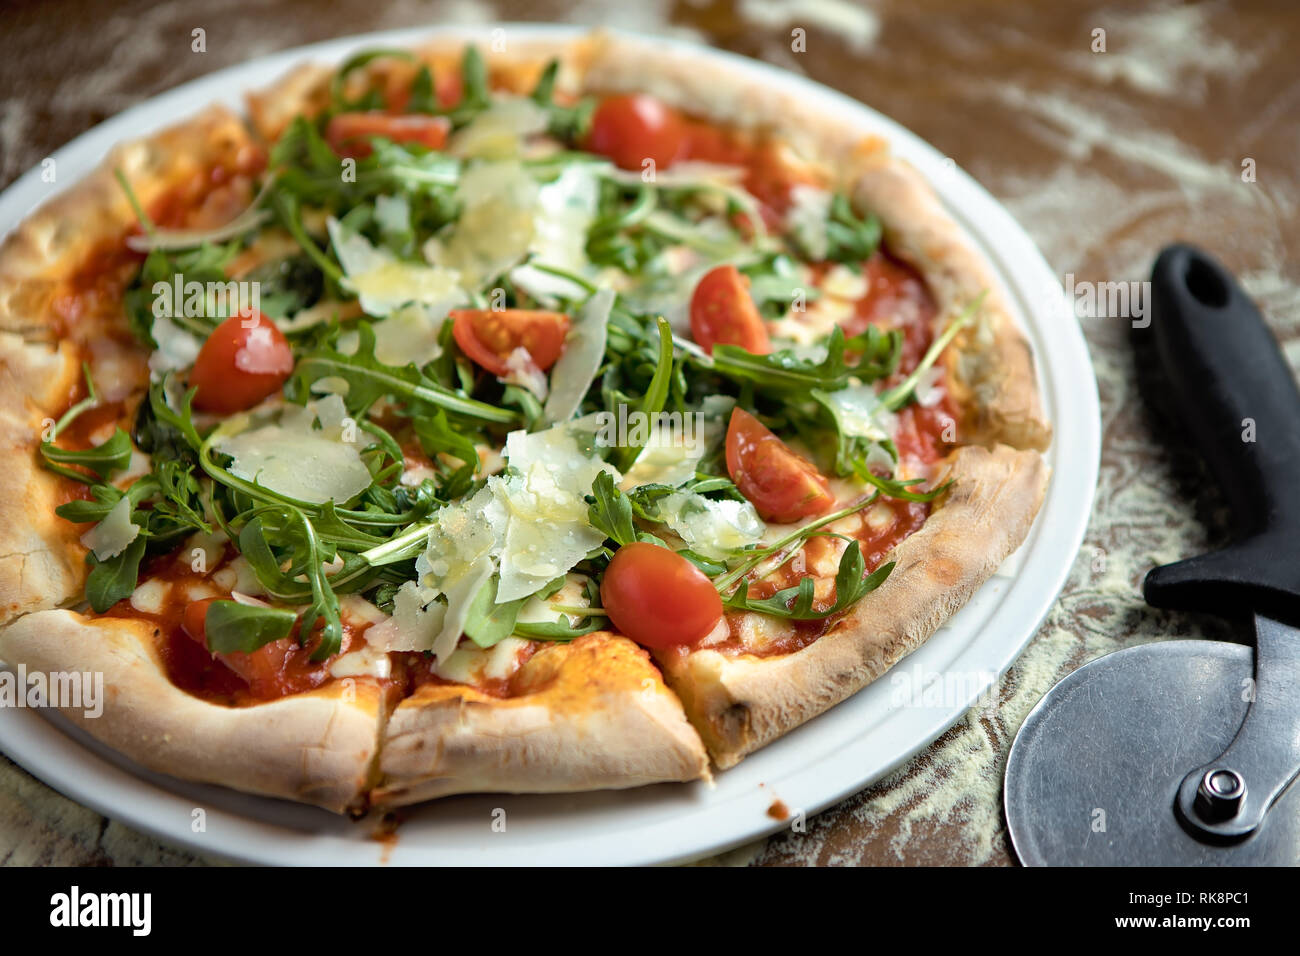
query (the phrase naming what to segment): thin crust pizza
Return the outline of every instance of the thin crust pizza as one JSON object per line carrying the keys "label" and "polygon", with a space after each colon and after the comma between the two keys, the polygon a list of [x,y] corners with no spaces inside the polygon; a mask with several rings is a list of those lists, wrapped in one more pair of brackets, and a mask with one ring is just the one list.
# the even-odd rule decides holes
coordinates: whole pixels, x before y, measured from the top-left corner
{"label": "thin crust pizza", "polygon": [[221,108],[114,151],[99,170],[33,213],[0,246],[0,424],[7,452],[0,503],[0,659],[29,673],[102,673],[108,698],[99,717],[61,707],[90,734],[150,770],[354,813],[457,793],[575,791],[705,779],[852,695],[926,640],[1023,541],[1044,495],[1050,427],[1041,409],[1030,347],[1011,319],[996,281],[922,178],[887,147],[724,64],[599,34],[485,57],[475,47],[364,51],[337,68],[306,65],[249,98],[247,120]]}

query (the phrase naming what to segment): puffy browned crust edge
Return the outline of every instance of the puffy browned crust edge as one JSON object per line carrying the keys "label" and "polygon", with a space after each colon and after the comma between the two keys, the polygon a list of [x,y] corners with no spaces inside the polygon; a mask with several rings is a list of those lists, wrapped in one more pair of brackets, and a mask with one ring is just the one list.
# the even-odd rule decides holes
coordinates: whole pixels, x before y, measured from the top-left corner
{"label": "puffy browned crust edge", "polygon": [[1048,477],[1048,469],[1037,451],[968,445],[955,451],[948,476],[954,483],[936,502],[929,520],[896,548],[890,558],[898,563],[883,585],[812,644],[789,656],[765,657],[703,649],[684,655],[657,655],[669,685],[678,692],[719,769],[729,768],[745,756],[859,691],[916,648],[968,600],[1024,538],[1041,503]]}
{"label": "puffy browned crust edge", "polygon": [[81,373],[76,348],[68,342],[51,345],[27,342],[17,333],[0,331],[0,455],[5,463],[0,473],[0,625],[27,611],[51,607],[77,597],[85,580],[84,549],[79,540],[82,530],[53,513],[62,500],[59,478],[39,466],[34,454],[44,430],[66,402]]}
{"label": "puffy browned crust edge", "polygon": [[455,793],[482,792],[537,793],[629,788],[648,784],[709,778],[708,755],[675,694],[668,688],[646,652],[624,637],[597,631],[569,643],[543,646],[525,663],[514,680],[523,692],[508,699],[493,698],[464,685],[425,685],[395,709],[385,730],[380,761],[381,782],[371,797],[378,807],[408,804]]}
{"label": "puffy browned crust edge", "polygon": [[61,712],[87,733],[146,768],[193,781],[218,784],[253,793],[313,804],[339,813],[364,804],[386,709],[383,691],[371,680],[336,681],[317,691],[249,707],[226,707],[204,701],[179,689],[169,680],[154,645],[153,626],[146,621],[117,618],[90,619],[64,609],[30,613],[0,632],[0,658],[31,673],[102,673],[105,697],[101,715],[88,718],[81,709],[65,708]]}

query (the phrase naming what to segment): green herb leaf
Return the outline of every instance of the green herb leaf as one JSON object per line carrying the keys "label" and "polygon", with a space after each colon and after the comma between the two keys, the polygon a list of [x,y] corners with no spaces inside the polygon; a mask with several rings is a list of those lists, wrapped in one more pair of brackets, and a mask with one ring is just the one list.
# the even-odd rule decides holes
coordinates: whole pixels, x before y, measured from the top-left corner
{"label": "green herb leaf", "polygon": [[637,532],[633,522],[632,502],[614,484],[612,475],[608,472],[601,472],[593,482],[593,493],[588,497],[588,520],[591,526],[601,532],[621,546],[637,540]]}
{"label": "green herb leaf", "polygon": [[84,450],[71,450],[58,447],[51,442],[43,442],[39,448],[49,469],[84,483],[89,483],[88,476],[69,468],[57,466],[75,465],[89,470],[102,480],[106,479],[114,472],[123,470],[131,463],[132,447],[129,435],[118,427],[112,436],[100,445]]}
{"label": "green herb leaf", "polygon": [[478,646],[485,649],[494,646],[513,632],[519,611],[529,597],[525,597],[500,604],[495,602],[500,578],[494,574],[480,589],[472,602],[464,627],[464,633]]}
{"label": "green herb leaf", "polygon": [[129,597],[136,587],[140,562],[145,552],[147,540],[145,534],[139,534],[121,553],[102,562],[91,553],[86,556],[92,567],[85,584],[85,596],[95,613],[103,613],[119,601]]}
{"label": "green herb leaf", "polygon": [[207,646],[213,653],[252,652],[269,643],[289,636],[297,616],[291,611],[275,608],[245,605],[231,600],[216,600],[208,607],[204,624]]}
{"label": "green herb leaf", "polygon": [[835,581],[836,599],[829,607],[819,610],[814,607],[815,587],[813,577],[805,577],[795,586],[781,590],[764,600],[751,600],[748,596],[748,582],[742,582],[735,592],[724,598],[724,605],[728,610],[757,612],[792,620],[813,620],[827,618],[843,612],[867,594],[874,590],[887,578],[894,568],[893,561],[883,565],[871,574],[864,577],[865,567],[857,541],[852,541],[842,555]]}

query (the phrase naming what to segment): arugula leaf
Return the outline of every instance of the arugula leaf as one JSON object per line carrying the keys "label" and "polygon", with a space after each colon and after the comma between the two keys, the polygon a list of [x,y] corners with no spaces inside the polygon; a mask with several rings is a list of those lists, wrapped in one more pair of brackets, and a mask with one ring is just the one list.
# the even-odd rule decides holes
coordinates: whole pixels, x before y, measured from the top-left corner
{"label": "arugula leaf", "polygon": [[614,484],[612,474],[603,470],[593,481],[592,495],[586,496],[588,503],[588,522],[595,529],[602,532],[620,546],[637,541],[637,532],[633,522],[632,502]]}
{"label": "arugula leaf", "polygon": [[[372,581],[375,569],[355,555],[350,563],[345,560],[343,568],[332,578],[325,570],[324,563],[335,556],[334,549],[323,546],[311,520],[299,509],[281,506],[258,509],[238,535],[239,550],[252,567],[260,582],[272,596],[287,603],[308,603],[302,615],[299,636],[300,643],[306,645],[318,622],[322,622],[320,643],[310,659],[320,662],[337,653],[341,645],[342,627],[336,587],[349,580]],[[287,552],[288,570],[283,569],[285,559],[272,549],[277,543]],[[267,516],[277,518],[275,526],[265,522]]]}
{"label": "arugula leaf", "polygon": [[464,633],[478,646],[485,649],[494,646],[513,632],[519,610],[527,600],[527,596],[500,604],[496,603],[500,576],[494,574],[480,589],[472,601],[464,626]]}
{"label": "arugula leaf", "polygon": [[[648,421],[654,421],[664,409],[667,402],[675,368],[671,327],[663,317],[657,319],[658,337],[658,352],[654,373],[637,410],[644,415]],[[621,471],[626,471],[635,461],[644,445],[643,441],[616,447],[614,454],[614,465]]]}
{"label": "arugula leaf", "polygon": [[297,617],[292,611],[275,608],[245,605],[231,600],[216,600],[208,608],[204,623],[207,646],[213,653],[252,652],[269,643],[289,636]]}
{"label": "arugula leaf", "polygon": [[171,407],[167,394],[171,379],[170,374],[162,379],[151,383],[146,401],[141,403],[133,431],[134,440],[140,450],[161,460],[197,462],[197,452],[203,443],[192,420],[192,401],[198,389],[192,388],[181,399],[181,408],[178,412]]}
{"label": "arugula leaf", "polygon": [[876,253],[882,238],[882,225],[880,219],[870,212],[859,218],[854,212],[846,195],[837,193],[832,199],[826,226],[826,235],[830,245],[825,258],[858,267]]}
{"label": "arugula leaf", "polygon": [[531,95],[531,99],[545,110],[548,116],[548,134],[568,143],[578,143],[585,135],[595,108],[595,98],[585,97],[569,107],[554,102],[554,90],[559,68],[559,59],[552,59],[544,69]]}
{"label": "arugula leaf", "polygon": [[847,340],[838,325],[832,331],[826,345],[827,355],[819,361],[800,357],[790,348],[758,356],[736,345],[714,345],[711,358],[702,358],[687,351],[688,359],[708,370],[742,384],[750,384],[776,396],[788,396],[792,393],[806,393],[813,389],[833,391],[846,387],[851,377],[868,382],[887,376],[896,368],[902,348],[902,334],[897,330],[883,332],[871,325],[860,335]]}
{"label": "arugula leaf", "polygon": [[102,480],[107,479],[113,472],[123,470],[130,464],[132,453],[130,437],[119,426],[108,440],[92,448],[83,450],[71,450],[58,447],[51,441],[41,443],[40,450],[48,469],[83,483],[91,483],[86,474],[61,466],[76,465],[89,470]]}
{"label": "arugula leaf", "polygon": [[938,357],[959,332],[971,324],[987,294],[987,288],[976,296],[933,342],[922,359],[911,373],[902,382],[881,394],[881,403],[892,410],[898,410],[911,399],[922,375],[937,361]]}
{"label": "arugula leaf", "polygon": [[413,80],[406,108],[406,113],[416,113],[433,114],[438,112],[438,104],[432,72],[427,65],[422,65]]}
{"label": "arugula leaf", "polygon": [[578,637],[608,627],[603,618],[589,616],[584,623],[573,625],[562,622],[517,622],[513,631],[516,635],[534,640],[543,640],[557,642],[568,642]]}
{"label": "arugula leaf", "polygon": [[141,533],[119,554],[102,562],[92,553],[87,554],[87,561],[92,566],[85,585],[85,596],[95,613],[103,613],[119,601],[130,596],[136,587],[140,562],[145,552],[147,540],[146,535]]}
{"label": "arugula leaf", "polygon": [[835,581],[836,600],[827,608],[817,609],[814,604],[815,592],[814,577],[805,577],[795,586],[780,590],[767,599],[757,600],[748,598],[748,582],[743,581],[734,592],[722,600],[728,610],[757,612],[792,620],[813,620],[827,618],[840,613],[879,586],[894,569],[894,561],[883,565],[871,574],[864,577],[865,567],[858,541],[852,541],[842,555]]}
{"label": "arugula leaf", "polygon": [[406,404],[412,410],[433,417],[439,408],[454,414],[487,422],[510,425],[520,420],[518,413],[469,398],[428,379],[413,364],[400,368],[384,364],[374,356],[375,340],[373,329],[368,322],[357,322],[359,343],[355,353],[348,356],[325,344],[301,356],[296,363],[293,375],[286,384],[286,393],[292,400],[305,402],[310,395],[310,384],[324,377],[338,377],[348,381],[349,388],[345,399],[350,411],[361,414],[380,397],[389,397]]}

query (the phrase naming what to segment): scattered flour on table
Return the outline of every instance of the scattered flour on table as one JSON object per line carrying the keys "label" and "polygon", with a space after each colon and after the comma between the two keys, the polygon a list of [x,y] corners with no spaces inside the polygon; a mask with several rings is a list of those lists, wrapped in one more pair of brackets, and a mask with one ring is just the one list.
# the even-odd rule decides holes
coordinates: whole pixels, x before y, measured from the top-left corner
{"label": "scattered flour on table", "polygon": [[1141,93],[1156,96],[1203,97],[1207,75],[1234,76],[1249,70],[1256,61],[1254,56],[1238,50],[1231,41],[1210,28],[1206,6],[1166,4],[1158,8],[1136,12],[1108,12],[1102,9],[1085,22],[1089,29],[1101,28],[1106,31],[1106,52],[1082,52],[1071,58],[1071,64],[1107,83],[1120,82]]}
{"label": "scattered flour on table", "polygon": [[855,52],[864,52],[872,47],[880,31],[879,17],[869,6],[844,0],[739,0],[738,9],[739,17],[755,27],[766,29],[809,27],[833,34]]}

